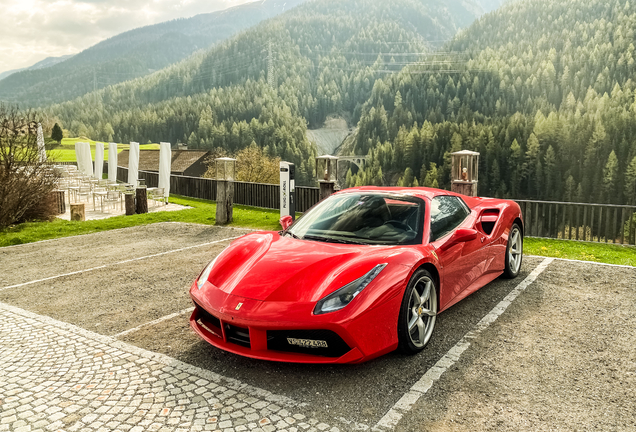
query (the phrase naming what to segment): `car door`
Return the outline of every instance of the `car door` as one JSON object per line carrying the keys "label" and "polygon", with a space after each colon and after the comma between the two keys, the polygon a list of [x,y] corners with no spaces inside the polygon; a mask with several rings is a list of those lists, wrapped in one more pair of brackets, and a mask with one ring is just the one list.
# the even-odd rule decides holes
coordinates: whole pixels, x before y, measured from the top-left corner
{"label": "car door", "polygon": [[[484,236],[470,226],[470,210],[459,197],[451,196],[438,196],[431,199],[430,228],[430,243],[435,247],[441,266],[440,308],[444,308],[466,289],[474,281],[480,276],[481,271],[476,261],[479,257],[479,250],[481,249]],[[457,233],[463,234],[463,238],[458,238]],[[459,228],[466,228],[460,233]]]}

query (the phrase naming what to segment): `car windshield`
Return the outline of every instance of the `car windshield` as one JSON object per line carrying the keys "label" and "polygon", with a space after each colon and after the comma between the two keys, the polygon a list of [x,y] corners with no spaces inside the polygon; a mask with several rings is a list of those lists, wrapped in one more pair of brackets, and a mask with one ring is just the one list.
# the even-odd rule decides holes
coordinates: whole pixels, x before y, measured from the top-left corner
{"label": "car windshield", "polygon": [[347,193],[332,196],[322,202],[301,218],[286,232],[299,239],[337,243],[381,245],[398,245],[419,244],[422,240],[422,236],[424,201],[418,198],[402,196],[362,193]]}

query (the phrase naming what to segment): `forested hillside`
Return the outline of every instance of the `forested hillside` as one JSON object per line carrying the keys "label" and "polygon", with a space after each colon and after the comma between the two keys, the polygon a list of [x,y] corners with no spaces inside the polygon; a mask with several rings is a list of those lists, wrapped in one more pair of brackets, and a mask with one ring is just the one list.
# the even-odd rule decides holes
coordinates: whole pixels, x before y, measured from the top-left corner
{"label": "forested hillside", "polygon": [[48,57],[45,59],[36,63],[32,66],[15,70],[11,70],[0,73],[0,80],[1,80],[15,73],[20,72],[26,70],[34,70],[46,68],[53,66],[66,60],[74,56],[72,55],[66,55],[59,57]]}
{"label": "forested hillside", "polygon": [[196,51],[208,48],[213,44],[228,38],[266,19],[273,17],[302,3],[307,0],[270,0],[250,3],[218,12],[198,15],[188,19],[180,19],[132,30],[106,40],[78,54],[72,58],[54,66],[36,70],[28,70],[13,74],[0,82],[0,101],[15,102],[23,106],[44,106],[74,99],[97,89],[147,75],[184,59]]}
{"label": "forested hillside", "polygon": [[471,10],[480,8],[467,0],[455,0],[443,3],[433,0],[398,0],[391,2],[379,2],[375,0],[320,0],[306,3],[189,59],[147,77],[109,87],[70,102],[54,106],[47,111],[75,134],[102,140],[129,141],[183,141],[194,147],[208,148],[221,147],[233,152],[255,142],[271,155],[288,159],[298,164],[301,181],[309,183],[313,170],[315,150],[305,137],[307,123],[320,126],[330,113],[343,113],[357,122],[363,103],[370,97],[375,80],[397,71],[428,53],[432,63],[438,56],[431,51],[451,39],[459,27],[469,25],[475,18]]}
{"label": "forested hillside", "polygon": [[636,6],[624,0],[526,0],[508,4],[481,19],[443,49],[466,59],[465,63],[454,70],[434,73],[416,65],[376,83],[371,97],[363,107],[358,132],[351,144],[357,154],[371,152],[372,162],[364,173],[349,175],[349,184],[422,184],[449,187],[450,152],[464,148],[481,152],[479,195],[591,202],[636,203],[636,151],[635,56]]}

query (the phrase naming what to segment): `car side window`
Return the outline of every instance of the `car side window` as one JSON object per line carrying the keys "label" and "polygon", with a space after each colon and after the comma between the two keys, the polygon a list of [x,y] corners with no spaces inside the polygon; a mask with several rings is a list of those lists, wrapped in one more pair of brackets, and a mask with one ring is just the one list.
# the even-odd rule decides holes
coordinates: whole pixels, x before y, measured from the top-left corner
{"label": "car side window", "polygon": [[431,217],[430,242],[435,241],[449,233],[460,225],[466,218],[470,214],[469,210],[465,204],[460,198],[452,196],[439,196],[432,199],[431,204]]}

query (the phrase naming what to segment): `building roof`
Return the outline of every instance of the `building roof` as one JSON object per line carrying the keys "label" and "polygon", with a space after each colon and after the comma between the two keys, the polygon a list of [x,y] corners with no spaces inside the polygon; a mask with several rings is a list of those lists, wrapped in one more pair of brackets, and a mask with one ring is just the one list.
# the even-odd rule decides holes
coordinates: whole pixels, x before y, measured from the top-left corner
{"label": "building roof", "polygon": [[475,156],[479,156],[480,154],[480,153],[468,150],[464,150],[460,151],[452,153],[452,155],[457,155],[464,156],[464,155],[471,156],[469,155]]}
{"label": "building roof", "polygon": [[[182,173],[195,164],[203,159],[208,155],[209,151],[193,150],[172,150],[171,169],[171,173]],[[160,150],[140,150],[139,170],[144,171],[159,171]],[[129,150],[122,150],[118,155],[117,162],[118,166],[128,167],[129,159]]]}

